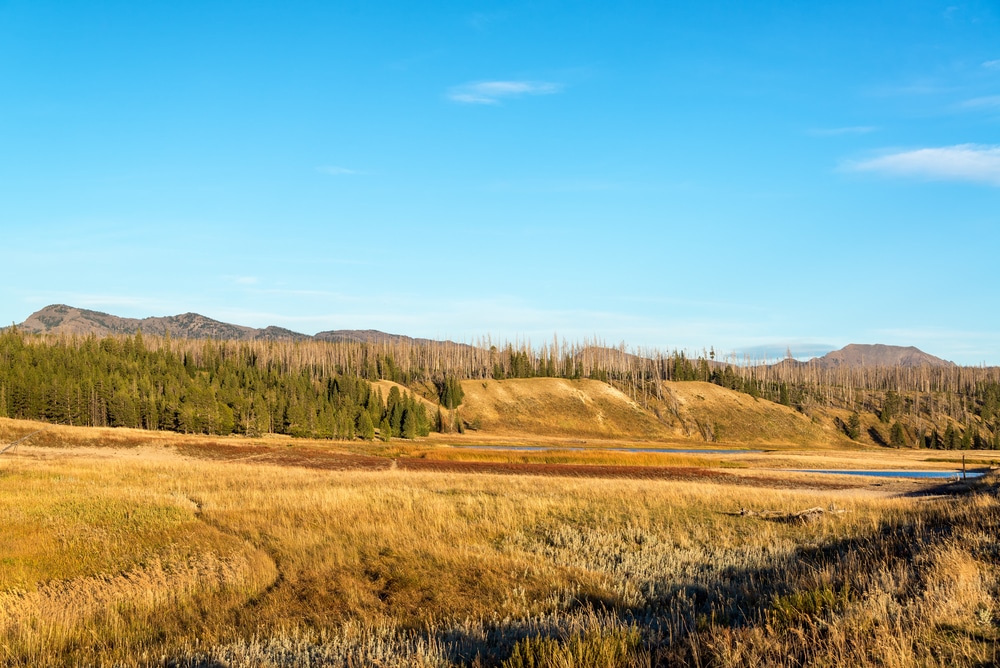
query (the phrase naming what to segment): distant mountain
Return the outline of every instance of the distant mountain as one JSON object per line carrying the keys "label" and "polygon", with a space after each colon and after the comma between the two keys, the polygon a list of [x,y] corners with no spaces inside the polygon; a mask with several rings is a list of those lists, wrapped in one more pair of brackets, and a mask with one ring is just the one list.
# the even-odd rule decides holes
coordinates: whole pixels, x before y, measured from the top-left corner
{"label": "distant mountain", "polygon": [[878,344],[850,344],[839,350],[832,351],[821,357],[810,360],[808,364],[824,368],[872,366],[893,367],[913,367],[930,366],[935,367],[956,366],[953,362],[947,361],[924,352],[915,347],[906,347]]}
{"label": "distant mountain", "polygon": [[[274,326],[259,329],[217,321],[195,313],[138,319],[121,317],[105,313],[60,304],[48,306],[32,314],[17,327],[23,331],[34,333],[94,335],[100,336],[134,334],[141,329],[144,333],[161,336],[169,333],[174,338],[242,340],[269,340],[294,341],[313,340],[333,342],[385,343],[395,344],[405,342],[418,345],[434,342],[428,339],[416,338],[373,330],[333,330],[323,331],[311,336]],[[805,363],[790,359],[782,360],[779,365],[810,365],[822,368],[869,366],[909,367],[932,366],[956,366],[952,362],[930,355],[916,348],[876,344],[851,344]],[[579,353],[607,357],[622,355],[619,349],[590,347]],[[711,365],[725,365],[724,361],[711,361]],[[632,353],[624,353],[629,357],[637,357]]]}
{"label": "distant mountain", "polygon": [[23,331],[33,333],[93,335],[98,336],[136,334],[140,329],[143,333],[162,336],[168,333],[174,338],[242,340],[283,340],[287,341],[314,340],[328,341],[383,342],[396,343],[406,340],[418,344],[430,341],[386,333],[376,330],[334,330],[321,332],[313,336],[274,326],[259,329],[217,321],[195,313],[161,317],[150,317],[141,319],[125,318],[105,313],[60,304],[48,306],[30,315],[24,322],[16,326]]}
{"label": "distant mountain", "polygon": [[48,306],[34,313],[18,326],[23,331],[35,333],[60,333],[86,335],[93,334],[100,336],[119,334],[134,334],[141,329],[144,333],[163,336],[169,331],[171,336],[182,338],[208,338],[242,340],[257,338],[309,338],[303,335],[274,328],[262,330],[220,322],[195,313],[188,313],[176,316],[152,317],[141,319],[125,318],[109,314],[60,304]]}

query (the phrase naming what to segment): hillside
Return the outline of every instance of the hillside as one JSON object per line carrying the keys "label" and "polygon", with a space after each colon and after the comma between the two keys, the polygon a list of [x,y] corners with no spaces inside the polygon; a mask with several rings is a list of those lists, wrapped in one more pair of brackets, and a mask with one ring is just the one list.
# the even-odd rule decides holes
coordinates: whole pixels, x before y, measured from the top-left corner
{"label": "hillside", "polygon": [[370,382],[373,390],[382,391],[383,400],[388,397],[389,393],[393,387],[397,388],[401,394],[410,394],[420,402],[425,408],[430,416],[434,416],[439,407],[438,403],[429,400],[420,393],[413,390],[413,389],[392,381],[386,380],[379,380]]}
{"label": "hillside", "polygon": [[550,378],[463,381],[464,401],[459,410],[463,421],[484,432],[500,434],[561,436],[570,437],[651,439],[673,435],[667,427],[621,392],[602,382],[590,380],[574,380]]}
{"label": "hillside", "polygon": [[849,441],[839,433],[832,420],[813,419],[789,407],[705,382],[664,382],[664,398],[653,407],[665,419],[670,421],[677,435],[712,442],[728,442],[754,444],[793,444],[819,446],[845,444]]}
{"label": "hillside", "polygon": [[660,439],[751,444],[807,444],[815,446],[846,444],[847,440],[838,433],[832,421],[815,422],[793,409],[708,383],[698,382],[664,383],[664,400],[652,403],[646,409],[615,388],[600,381],[535,378],[497,381],[466,381],[461,384],[466,395],[459,412],[463,421],[485,434],[654,440]]}
{"label": "hillside", "polygon": [[[920,445],[943,448],[1000,447],[1000,368],[959,367],[911,347],[854,344],[805,364],[790,359],[771,367],[730,366],[676,354],[643,356],[602,346],[484,347],[395,336],[372,330],[331,330],[312,337],[275,327],[256,329],[223,323],[194,313],[158,318],[131,319],[55,304],[32,315],[19,327],[0,334],[9,366],[0,368],[0,416],[41,419],[70,424],[136,426],[221,434],[285,433],[300,436],[354,436],[365,395],[353,381],[339,383],[352,397],[342,406],[324,389],[335,375],[376,380],[386,397],[391,384],[400,383],[428,402],[432,419],[437,418],[437,386],[446,376],[461,380],[466,397],[458,415],[445,415],[443,430],[466,425],[474,432],[524,437],[662,439],[755,444],[848,445]],[[146,345],[126,339],[95,347],[78,338],[52,337],[25,348],[32,332],[123,336],[140,329],[150,337]],[[239,378],[251,378],[247,385],[222,384],[219,363]],[[270,341],[246,354],[248,340]],[[207,336],[217,341],[208,348],[198,339]],[[168,332],[172,339],[152,339]]]}
{"label": "hillside", "polygon": [[[696,444],[715,443],[763,446],[792,445],[820,448],[887,446],[890,441],[890,423],[880,421],[877,412],[860,410],[860,435],[853,441],[844,432],[852,411],[843,408],[814,406],[806,412],[710,383],[696,381],[662,382],[662,399],[648,399],[644,407],[610,385],[599,381],[541,378],[462,382],[465,399],[458,412],[462,422],[480,435],[571,438],[686,441]],[[895,417],[904,427],[906,444],[913,447],[930,429],[944,435],[950,424],[960,434],[962,425],[940,413],[934,420],[907,414]],[[983,422],[970,420],[973,429],[980,429],[985,439],[990,433]],[[377,384],[385,392],[393,384],[383,381]]]}

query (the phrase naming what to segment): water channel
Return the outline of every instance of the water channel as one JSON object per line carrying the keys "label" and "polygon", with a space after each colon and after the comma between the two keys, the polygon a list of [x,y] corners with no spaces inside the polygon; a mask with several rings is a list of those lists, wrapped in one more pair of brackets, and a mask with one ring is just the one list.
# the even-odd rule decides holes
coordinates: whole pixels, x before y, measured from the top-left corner
{"label": "water channel", "polygon": [[[942,471],[887,470],[794,470],[794,472],[840,475],[849,475],[879,477],[902,478],[931,479],[960,479],[964,476],[962,470]],[[981,477],[986,473],[982,471],[967,471],[964,475],[968,479]]]}

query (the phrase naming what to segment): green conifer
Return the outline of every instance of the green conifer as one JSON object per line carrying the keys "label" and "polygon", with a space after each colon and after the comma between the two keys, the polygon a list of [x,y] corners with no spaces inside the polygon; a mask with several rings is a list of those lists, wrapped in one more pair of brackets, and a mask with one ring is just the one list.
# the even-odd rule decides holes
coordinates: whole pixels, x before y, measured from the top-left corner
{"label": "green conifer", "polygon": [[369,412],[363,409],[360,414],[358,420],[358,433],[361,438],[368,441],[374,440],[375,434],[375,430]]}

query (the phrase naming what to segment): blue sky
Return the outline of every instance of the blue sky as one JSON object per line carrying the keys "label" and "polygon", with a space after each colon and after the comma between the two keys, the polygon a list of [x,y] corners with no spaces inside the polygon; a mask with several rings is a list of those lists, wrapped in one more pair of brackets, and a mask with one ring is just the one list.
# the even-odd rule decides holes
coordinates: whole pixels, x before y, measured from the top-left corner
{"label": "blue sky", "polygon": [[518,3],[151,2],[0,0],[0,224],[6,279],[0,283],[0,320],[17,323],[47,303],[63,303],[135,317],[189,312],[253,326],[278,325],[305,332],[358,327],[457,340],[591,338],[633,346],[808,354],[855,342],[912,345],[964,364],[1000,364],[1000,300],[997,288],[1000,242],[1000,8],[992,2]]}

